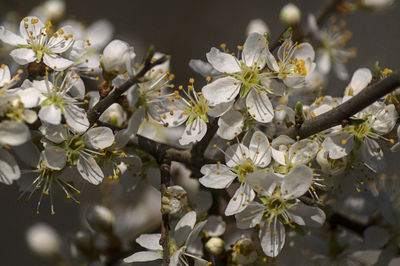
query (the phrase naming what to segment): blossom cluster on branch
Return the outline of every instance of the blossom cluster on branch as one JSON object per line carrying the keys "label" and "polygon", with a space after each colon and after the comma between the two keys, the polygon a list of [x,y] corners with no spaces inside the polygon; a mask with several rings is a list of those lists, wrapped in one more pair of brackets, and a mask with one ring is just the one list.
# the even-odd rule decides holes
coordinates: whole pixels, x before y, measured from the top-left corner
{"label": "blossom cluster on branch", "polygon": [[[355,49],[345,46],[352,34],[345,27],[345,22],[329,15],[333,13],[350,14],[358,9],[381,10],[392,5],[394,1],[331,1],[316,15],[309,15],[301,28],[301,12],[295,5],[289,4],[281,10],[280,18],[287,29],[279,36],[272,36],[262,19],[249,22],[246,40],[234,49],[225,44],[210,49],[204,60],[193,59],[188,64],[205,81],[189,78],[187,85],[175,85],[169,65],[170,57],[150,47],[141,61],[129,43],[112,38],[112,24],[102,19],[85,28],[78,21],[61,21],[65,6],[62,0],[49,0],[34,10],[13,27],[11,21],[0,27],[0,39],[9,55],[0,69],[0,182],[7,185],[17,182],[22,192],[18,199],[37,199],[36,209],[37,215],[49,201],[50,213],[54,216],[60,192],[77,204],[84,184],[99,185],[103,204],[90,207],[86,213],[86,228],[75,233],[67,243],[62,243],[56,232],[43,223],[28,229],[27,240],[33,251],[59,265],[117,265],[155,261],[156,265],[263,265],[268,263],[293,264],[293,259],[300,256],[305,265],[327,265],[333,262],[343,265],[370,265],[365,256],[381,265],[398,262],[399,225],[400,219],[397,176],[387,177],[387,159],[400,149],[400,127],[398,123],[400,108],[400,72],[381,67],[378,62],[373,66],[359,68],[351,76],[345,66],[347,60],[355,56]],[[345,88],[325,93],[328,77],[332,71],[339,80],[350,80]],[[354,214],[354,206],[370,204],[377,207]]]}

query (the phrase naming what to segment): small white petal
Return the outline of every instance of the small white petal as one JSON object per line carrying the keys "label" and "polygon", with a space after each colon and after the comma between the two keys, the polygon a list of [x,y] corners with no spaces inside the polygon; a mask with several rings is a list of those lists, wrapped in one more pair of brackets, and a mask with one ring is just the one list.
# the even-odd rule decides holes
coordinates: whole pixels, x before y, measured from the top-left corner
{"label": "small white petal", "polygon": [[30,136],[30,131],[28,127],[23,123],[18,122],[14,121],[4,121],[0,123],[0,141],[2,144],[6,144],[14,146],[23,144],[29,140],[31,135]]}
{"label": "small white petal", "polygon": [[123,259],[125,260],[122,260],[126,263],[141,262],[152,261],[160,259],[162,259],[162,255],[160,253],[152,251],[140,251],[142,252],[137,252]]}
{"label": "small white petal", "polygon": [[323,225],[325,221],[326,217],[325,213],[320,209],[316,207],[308,206],[299,201],[295,205],[291,206],[289,210],[288,211],[292,220],[296,223],[303,226],[303,225],[313,227],[319,227]]}
{"label": "small white petal", "polygon": [[265,208],[263,205],[257,202],[253,201],[241,212],[235,215],[236,223],[237,227],[240,229],[247,229],[252,228],[259,224],[261,221],[264,214]]}
{"label": "small white petal", "polygon": [[161,234],[141,234],[136,240],[137,243],[141,246],[147,249],[152,250],[162,250],[162,246],[159,243],[160,237],[161,239]]}
{"label": "small white petal", "polygon": [[246,98],[246,104],[249,114],[257,121],[261,123],[266,123],[271,122],[274,116],[274,113],[272,105],[267,95],[264,91],[259,91],[258,93],[255,89],[251,89]]}
{"label": "small white petal", "polygon": [[201,172],[204,176],[199,179],[199,181],[203,186],[216,189],[220,189],[228,187],[233,181],[236,177],[236,174],[230,170],[230,168],[225,165],[221,164],[206,164],[208,165],[204,165],[201,169]]}
{"label": "small white petal", "polygon": [[218,71],[222,73],[233,74],[241,71],[239,60],[230,54],[222,52],[216,48],[213,47],[206,55],[207,59],[212,66]]}
{"label": "small white petal", "polygon": [[54,55],[46,53],[43,57],[43,62],[48,66],[53,69],[57,71],[61,71],[64,70],[73,65],[74,62],[68,59],[62,57],[58,55]]}
{"label": "small white petal", "polygon": [[227,206],[225,210],[225,215],[228,216],[236,214],[244,210],[250,202],[254,199],[255,195],[254,191],[252,189],[248,184],[245,183],[240,185],[240,186],[232,197]]}
{"label": "small white petal", "polygon": [[63,107],[65,111],[64,116],[69,128],[74,132],[79,134],[85,132],[88,128],[90,124],[87,118],[87,116],[85,110],[73,104],[70,104]]}
{"label": "small white petal", "polygon": [[91,156],[84,155],[80,154],[78,158],[77,168],[79,172],[83,179],[84,179],[90,183],[96,185],[100,184],[104,177],[104,175],[101,169],[93,157]]}
{"label": "small white petal", "polygon": [[210,103],[215,104],[224,103],[229,102],[235,99],[235,98],[239,93],[241,84],[239,80],[231,77],[223,77],[225,78],[220,78],[216,80],[202,88],[202,92],[204,96]]}
{"label": "small white petal", "polygon": [[312,170],[308,167],[303,165],[299,165],[292,168],[288,174],[284,178],[281,188],[281,194],[284,199],[294,199],[299,197],[306,193],[310,187],[313,178],[313,174]]}
{"label": "small white petal", "polygon": [[25,48],[19,48],[11,51],[10,55],[16,63],[17,63],[21,65],[25,65],[32,62],[36,60],[36,56],[35,52],[31,49]]}
{"label": "small white petal", "polygon": [[196,212],[192,211],[190,211],[181,218],[176,225],[174,231],[174,236],[175,242],[178,246],[182,246],[182,245],[187,239],[194,227],[196,222]]}
{"label": "small white petal", "polygon": [[185,246],[188,246],[194,243],[198,237],[200,232],[201,232],[203,228],[207,222],[207,220],[203,220],[194,226],[193,230],[189,233],[185,242]]}
{"label": "small white petal", "polygon": [[0,26],[0,40],[4,42],[6,44],[13,46],[17,46],[21,44],[25,44],[27,43],[25,39],[14,33],[5,29],[3,26]]}
{"label": "small white petal", "polygon": [[215,77],[221,75],[221,73],[215,69],[213,67],[210,63],[205,62],[201,60],[195,60],[191,59],[189,63],[189,67],[193,69],[196,72],[200,74],[204,77]]}
{"label": "small white petal", "polygon": [[234,138],[242,132],[242,129],[244,125],[244,119],[243,115],[239,112],[234,110],[230,110],[220,117],[218,121],[218,126],[217,135],[224,139],[230,140]]}
{"label": "small white petal", "polygon": [[224,234],[226,228],[226,224],[222,217],[221,216],[211,215],[210,215],[207,220],[207,222],[204,227],[202,232],[209,233],[207,234],[213,237],[216,236],[220,236]]}
{"label": "small white petal", "polygon": [[285,229],[281,222],[280,221],[272,222],[270,224],[266,221],[261,229],[259,233],[259,237],[261,242],[261,246],[265,254],[270,257],[276,257],[282,249],[284,245],[285,241]]}
{"label": "small white petal", "polygon": [[19,179],[21,174],[17,163],[15,160],[8,151],[4,149],[0,149],[0,182],[5,184],[10,185],[14,182],[12,181]]}
{"label": "small white petal", "polygon": [[95,127],[88,130],[85,135],[85,144],[92,148],[97,149],[104,149],[111,146],[114,141],[114,135],[111,129],[106,127]]}
{"label": "small white petal", "polygon": [[263,69],[266,63],[267,50],[268,50],[267,42],[265,38],[262,34],[256,33],[251,33],[247,38],[244,47],[242,55],[242,59],[248,67],[253,67],[257,66],[258,69]]}
{"label": "small white petal", "polygon": [[62,148],[56,146],[50,145],[46,145],[45,149],[42,152],[43,161],[44,161],[47,167],[52,168],[58,170],[60,170],[64,168],[67,160],[67,151]]}
{"label": "small white petal", "polygon": [[256,131],[253,135],[251,139],[249,149],[250,153],[250,157],[257,167],[264,168],[268,166],[271,161],[271,155],[272,153],[270,145],[268,139],[265,134],[260,131]]}
{"label": "small white petal", "polygon": [[57,125],[61,123],[61,110],[54,104],[50,104],[52,105],[48,105],[41,107],[41,108],[38,115],[41,120],[45,122],[53,125]]}
{"label": "small white petal", "polygon": [[179,140],[180,145],[187,145],[191,143],[195,143],[200,141],[203,138],[207,131],[207,125],[202,118],[198,117],[185,127],[183,134]]}

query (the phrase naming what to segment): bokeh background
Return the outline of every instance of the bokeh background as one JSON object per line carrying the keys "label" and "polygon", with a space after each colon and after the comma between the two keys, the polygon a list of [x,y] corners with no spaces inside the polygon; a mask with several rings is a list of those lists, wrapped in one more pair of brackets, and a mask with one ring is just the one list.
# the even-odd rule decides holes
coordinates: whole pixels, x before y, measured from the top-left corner
{"label": "bokeh background", "polygon": [[[67,0],[66,18],[76,19],[88,24],[101,18],[107,18],[115,27],[115,38],[125,40],[135,47],[138,58],[142,58],[147,47],[152,44],[160,51],[172,56],[171,69],[176,76],[176,84],[185,84],[190,77],[200,78],[187,66],[190,59],[205,59],[205,53],[213,46],[225,43],[232,48],[244,42],[247,24],[251,19],[260,18],[267,22],[274,40],[285,28],[279,21],[279,12],[281,7],[291,1],[261,0],[242,1],[238,0],[204,0],[200,1],[174,0],[165,1],[121,0],[106,1],[100,0]],[[31,253],[25,243],[25,232],[29,225],[42,221],[51,225],[60,232],[71,232],[80,228],[80,218],[82,209],[99,200],[99,192],[95,186],[87,185],[83,190],[80,207],[61,197],[56,197],[56,215],[52,216],[45,211],[36,216],[36,202],[26,203],[16,203],[19,193],[17,184],[9,186],[0,184],[0,266],[47,265]],[[358,54],[356,58],[350,60],[347,66],[351,75],[358,67],[372,67],[376,60],[380,61],[382,66],[396,69],[400,69],[400,3],[388,10],[377,13],[359,11],[345,19],[349,30],[353,31],[353,37],[347,45],[357,47]],[[0,0],[0,20],[10,11],[16,11],[21,19],[40,1],[34,0]],[[316,12],[326,0],[292,0],[302,11],[303,19],[309,13]],[[331,91],[342,92],[346,83],[332,78],[328,86]],[[400,160],[398,156],[393,158],[390,166],[394,167]]]}

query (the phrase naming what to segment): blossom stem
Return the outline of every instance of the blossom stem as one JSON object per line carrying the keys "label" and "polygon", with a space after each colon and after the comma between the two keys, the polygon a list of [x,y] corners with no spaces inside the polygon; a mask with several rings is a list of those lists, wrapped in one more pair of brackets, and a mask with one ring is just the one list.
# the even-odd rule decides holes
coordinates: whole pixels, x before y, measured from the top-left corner
{"label": "blossom stem", "polygon": [[[161,237],[159,243],[163,248],[163,266],[168,266],[170,258],[169,257],[169,236],[170,232],[169,215],[167,212],[162,212],[161,229]],[[158,162],[159,164],[161,176],[161,182],[160,186],[161,200],[165,194],[170,183],[171,175],[171,160],[168,156],[164,156],[160,162]]]}

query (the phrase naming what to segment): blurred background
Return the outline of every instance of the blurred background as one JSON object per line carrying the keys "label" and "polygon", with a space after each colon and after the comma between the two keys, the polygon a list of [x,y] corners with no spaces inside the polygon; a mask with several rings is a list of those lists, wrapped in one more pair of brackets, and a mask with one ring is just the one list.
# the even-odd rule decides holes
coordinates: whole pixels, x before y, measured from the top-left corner
{"label": "blurred background", "polygon": [[[171,70],[176,76],[175,84],[186,84],[190,76],[198,79],[197,86],[201,86],[200,77],[187,66],[190,59],[205,59],[205,55],[211,47],[226,43],[228,48],[234,48],[245,41],[246,27],[251,19],[262,18],[268,25],[274,41],[285,27],[279,22],[279,9],[290,1],[301,8],[303,19],[310,13],[316,12],[326,0],[301,0],[285,1],[263,0],[242,1],[238,0],[211,0],[193,1],[181,0],[159,1],[124,0],[103,1],[95,0],[67,0],[66,5],[66,19],[76,19],[89,25],[96,20],[104,18],[110,21],[114,26],[114,37],[129,42],[135,49],[138,59],[142,58],[148,46],[153,44],[158,51],[171,55]],[[20,193],[16,184],[9,186],[0,184],[0,234],[1,246],[0,251],[1,265],[7,266],[34,265],[48,265],[33,255],[26,246],[25,233],[29,225],[41,221],[48,223],[61,233],[72,232],[80,228],[82,209],[100,200],[100,191],[95,186],[89,185],[83,188],[79,206],[68,201],[61,195],[55,199],[57,215],[51,216],[46,210],[36,216],[36,199],[29,203],[17,203],[16,200]],[[350,60],[347,65],[350,75],[359,67],[372,67],[376,60],[380,60],[381,66],[399,70],[400,24],[400,5],[395,6],[388,10],[375,13],[364,11],[358,11],[345,19],[349,30],[353,32],[353,36],[346,47],[357,47],[357,57]],[[0,0],[0,22],[4,19],[9,11],[14,11],[21,20],[41,1],[33,0]],[[348,81],[342,81],[332,78],[328,86],[331,91],[341,93]],[[394,157],[390,166],[394,166],[400,159]]]}

